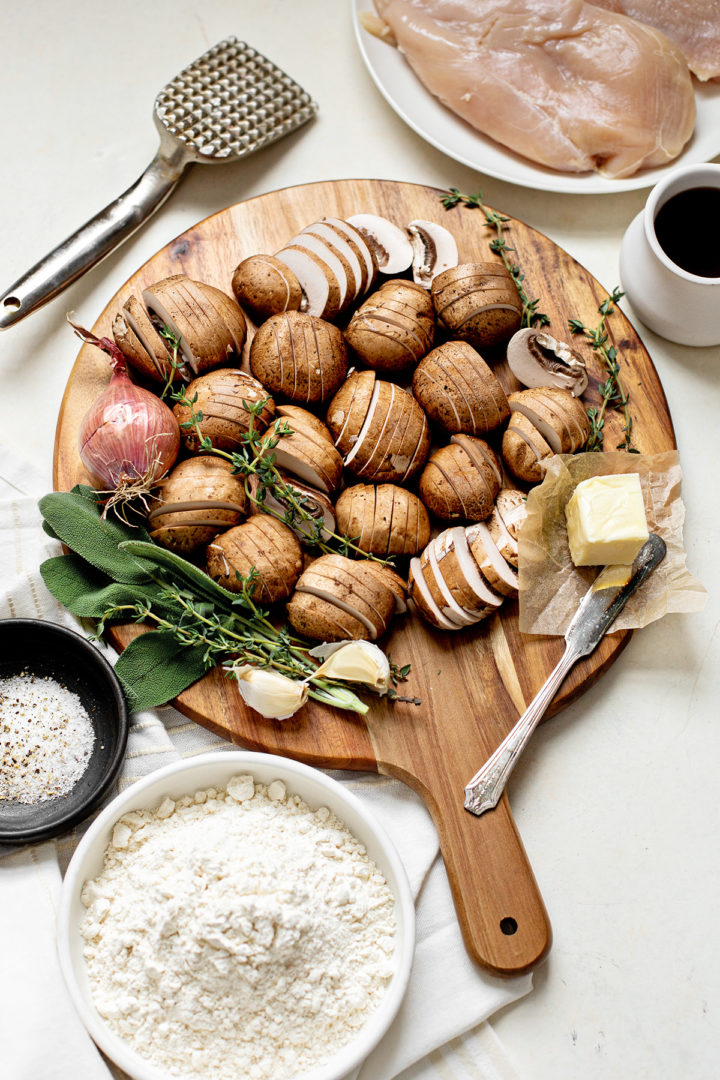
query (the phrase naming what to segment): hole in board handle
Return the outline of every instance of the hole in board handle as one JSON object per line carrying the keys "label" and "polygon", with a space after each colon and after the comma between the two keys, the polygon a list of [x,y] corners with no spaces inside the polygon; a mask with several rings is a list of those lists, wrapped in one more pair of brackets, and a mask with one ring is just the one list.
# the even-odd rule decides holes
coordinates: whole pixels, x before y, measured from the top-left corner
{"label": "hole in board handle", "polygon": [[9,296],[4,299],[3,304],[4,307],[9,308],[13,310],[18,310],[22,305],[21,300],[13,296]]}
{"label": "hole in board handle", "polygon": [[503,934],[510,936],[516,933],[518,928],[517,921],[511,917],[504,917],[500,922],[500,928]]}

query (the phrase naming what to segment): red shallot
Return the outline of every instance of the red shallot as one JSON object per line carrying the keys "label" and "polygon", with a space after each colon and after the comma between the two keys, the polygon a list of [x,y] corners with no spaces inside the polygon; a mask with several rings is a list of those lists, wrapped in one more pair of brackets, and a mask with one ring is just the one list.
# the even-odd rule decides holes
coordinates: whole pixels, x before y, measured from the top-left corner
{"label": "red shallot", "polygon": [[107,338],[99,338],[68,319],[80,338],[103,350],[111,357],[112,373],[108,386],[90,407],[79,426],[79,455],[97,487],[110,492],[109,506],[147,495],[155,483],[173,466],[179,453],[180,435],[178,423],[171,409],[153,393],[133,383],[129,378],[125,358],[114,342]]}

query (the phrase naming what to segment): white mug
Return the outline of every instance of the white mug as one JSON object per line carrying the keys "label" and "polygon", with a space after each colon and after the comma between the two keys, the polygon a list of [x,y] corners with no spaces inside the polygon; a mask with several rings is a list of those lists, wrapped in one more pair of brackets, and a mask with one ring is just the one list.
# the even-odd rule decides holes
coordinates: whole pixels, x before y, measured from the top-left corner
{"label": "white mug", "polygon": [[[710,346],[720,344],[720,277],[700,276],[685,269],[670,258],[659,242],[655,227],[656,216],[662,207],[674,196],[682,192],[699,188],[720,188],[720,164],[699,164],[678,168],[670,173],[652,189],[644,208],[631,223],[623,238],[620,254],[620,276],[622,288],[641,321],[658,335],[676,343],[693,346]],[[699,246],[708,239],[703,230],[703,221],[689,221],[687,228]]]}

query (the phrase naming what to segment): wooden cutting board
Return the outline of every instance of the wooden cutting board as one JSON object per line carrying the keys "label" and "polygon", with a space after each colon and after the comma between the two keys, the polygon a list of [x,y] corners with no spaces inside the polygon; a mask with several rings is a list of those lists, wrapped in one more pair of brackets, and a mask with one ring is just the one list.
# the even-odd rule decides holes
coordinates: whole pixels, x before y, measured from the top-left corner
{"label": "wooden cutting board", "polygon": [[[403,780],[422,797],[436,825],[468,954],[491,971],[510,975],[530,970],[548,951],[552,934],[543,902],[504,795],[496,809],[478,818],[463,809],[463,786],[496,747],[538,690],[562,654],[562,638],[527,638],[519,633],[516,604],[505,603],[500,614],[469,631],[455,634],[434,631],[417,617],[400,618],[385,643],[397,664],[413,664],[406,693],[423,699],[421,707],[375,699],[366,719],[311,702],[287,722],[267,721],[246,709],[233,683],[214,671],[181,695],[176,704],[188,717],[242,746],[289,756],[320,767],[378,771]],[[184,273],[230,292],[234,267],[250,253],[274,253],[296,232],[321,216],[345,217],[360,212],[380,213],[402,225],[416,218],[435,220],[455,233],[461,261],[495,260],[487,245],[494,238],[478,209],[443,210],[438,190],[388,181],[350,180],[309,184],[266,194],[221,211],[182,234],[147,262],[112,299],[92,329],[97,334],[110,336],[112,318],[129,294],[169,274]],[[540,297],[540,308],[551,317],[550,332],[564,339],[569,317],[594,327],[607,292],[578,263],[546,237],[513,219],[504,225],[532,297]],[[643,454],[668,450],[675,446],[671,420],[659,378],[636,332],[619,311],[610,319],[609,334],[619,353],[634,423],[634,444]],[[88,480],[76,451],[80,419],[110,378],[106,359],[95,347],[83,346],[72,371],[61,406],[56,437],[54,480],[57,491]],[[591,685],[616,658],[630,637],[628,632],[608,635],[593,656],[575,666],[549,710],[551,716]],[[597,384],[605,375],[592,358],[588,401],[598,401]],[[607,424],[606,445],[612,449],[621,439],[620,423],[611,417]],[[112,632],[112,642],[121,649],[137,630],[123,627]],[[507,391],[519,388],[502,363],[496,369]]]}

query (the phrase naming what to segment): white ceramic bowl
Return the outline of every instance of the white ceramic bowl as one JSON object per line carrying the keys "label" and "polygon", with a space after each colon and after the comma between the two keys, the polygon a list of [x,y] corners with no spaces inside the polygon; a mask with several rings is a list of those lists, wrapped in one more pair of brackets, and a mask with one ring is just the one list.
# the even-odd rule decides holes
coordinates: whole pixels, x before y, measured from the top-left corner
{"label": "white ceramic bowl", "polygon": [[135,1080],[168,1080],[168,1075],[139,1056],[110,1029],[93,1006],[83,954],[84,941],[79,931],[85,912],[81,899],[82,883],[99,875],[114,823],[128,811],[156,807],[165,795],[176,798],[210,786],[223,787],[237,773],[250,773],[262,784],[280,778],[291,793],[297,794],[312,807],[326,805],[366,847],[369,855],[381,870],[395,898],[397,927],[393,977],[381,1002],[357,1035],[325,1064],[302,1074],[302,1080],[340,1080],[353,1075],[388,1029],[401,1004],[409,980],[415,942],[415,914],[413,900],[404,866],[388,836],[361,800],[334,779],[313,768],[280,756],[238,750],[204,755],[163,768],[141,780],[116,797],[90,826],[75,852],[65,876],[58,915],[58,950],[62,972],[74,1005],[92,1038],[104,1053]]}

